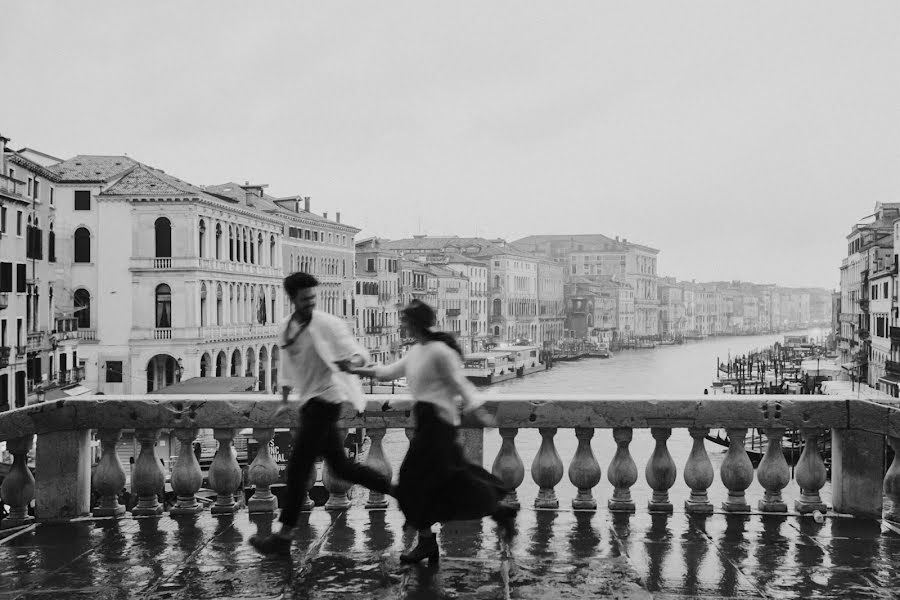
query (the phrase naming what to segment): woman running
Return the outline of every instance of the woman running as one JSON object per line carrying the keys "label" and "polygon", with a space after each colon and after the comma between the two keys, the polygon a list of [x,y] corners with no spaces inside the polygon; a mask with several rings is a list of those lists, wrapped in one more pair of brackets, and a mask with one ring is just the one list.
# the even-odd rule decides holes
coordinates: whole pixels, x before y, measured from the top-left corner
{"label": "woman running", "polygon": [[400,314],[409,335],[417,342],[402,359],[390,365],[371,368],[350,368],[351,373],[387,381],[405,376],[414,400],[415,433],[400,468],[396,496],[409,525],[418,529],[418,541],[414,549],[400,556],[401,563],[415,563],[427,558],[431,564],[439,559],[439,549],[432,527],[437,522],[474,519],[491,516],[501,529],[504,539],[509,540],[514,533],[516,510],[500,503],[509,491],[502,481],[481,467],[466,460],[456,436],[461,414],[456,400],[462,397],[462,412],[467,413],[485,425],[493,425],[493,418],[483,409],[475,394],[475,388],[464,376],[461,363],[462,352],[455,339],[447,333],[432,331],[437,318],[429,305],[414,299]]}

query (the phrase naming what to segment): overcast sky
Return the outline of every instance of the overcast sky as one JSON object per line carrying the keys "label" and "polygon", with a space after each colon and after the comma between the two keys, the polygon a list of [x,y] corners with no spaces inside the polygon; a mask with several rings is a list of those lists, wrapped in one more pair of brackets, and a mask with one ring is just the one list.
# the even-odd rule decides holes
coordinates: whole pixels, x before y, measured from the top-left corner
{"label": "overcast sky", "polygon": [[684,279],[741,279],[758,282],[837,287],[847,232],[880,201],[900,202],[900,1],[599,2],[264,2],[79,2],[9,2],[2,6],[0,130],[16,147],[29,146],[59,156],[123,153],[200,186],[230,181],[268,183],[270,195],[310,195],[314,212],[342,212],[342,220],[364,229],[360,236],[402,237],[417,233],[497,236],[512,240],[531,234],[604,233],[659,248],[660,273]]}

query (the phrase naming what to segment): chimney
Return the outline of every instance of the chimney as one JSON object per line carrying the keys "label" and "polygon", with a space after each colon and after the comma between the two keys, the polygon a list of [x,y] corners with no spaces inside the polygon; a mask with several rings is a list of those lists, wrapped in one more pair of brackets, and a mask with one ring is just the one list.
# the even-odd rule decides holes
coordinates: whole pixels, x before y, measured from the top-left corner
{"label": "chimney", "polygon": [[0,175],[5,175],[7,174],[5,154],[6,149],[6,145],[10,138],[6,138],[0,133]]}
{"label": "chimney", "polygon": [[299,204],[299,200],[295,200],[294,205],[295,212],[298,213],[300,212]]}
{"label": "chimney", "polygon": [[305,212],[310,212],[310,197],[304,197],[304,208]]}
{"label": "chimney", "polygon": [[328,214],[326,210],[324,213],[323,211],[323,218],[327,220],[328,216]]}
{"label": "chimney", "polygon": [[336,212],[336,222],[339,223],[341,222],[341,214],[340,212]]}

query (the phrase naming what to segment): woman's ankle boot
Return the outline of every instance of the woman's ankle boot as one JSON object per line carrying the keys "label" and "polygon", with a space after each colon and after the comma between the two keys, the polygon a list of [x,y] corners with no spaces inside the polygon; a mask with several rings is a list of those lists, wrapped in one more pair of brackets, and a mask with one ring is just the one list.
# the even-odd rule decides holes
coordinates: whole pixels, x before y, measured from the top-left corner
{"label": "woman's ankle boot", "polygon": [[436,540],[436,536],[433,535],[425,538],[418,538],[417,545],[412,550],[405,554],[400,554],[400,562],[405,563],[416,563],[427,558],[430,564],[436,563],[439,559],[439,548]]}

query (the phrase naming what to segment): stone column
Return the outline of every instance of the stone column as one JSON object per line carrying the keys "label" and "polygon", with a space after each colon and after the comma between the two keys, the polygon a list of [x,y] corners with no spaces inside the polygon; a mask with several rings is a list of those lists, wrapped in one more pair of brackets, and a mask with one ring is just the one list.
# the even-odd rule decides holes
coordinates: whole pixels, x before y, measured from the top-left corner
{"label": "stone column", "polygon": [[636,483],[638,476],[637,467],[630,453],[629,446],[633,438],[633,428],[621,427],[613,429],[613,437],[618,447],[607,471],[607,479],[614,487],[613,495],[608,502],[608,507],[612,511],[634,512],[636,508],[630,493],[630,488]]}
{"label": "stone column", "polygon": [[750,507],[746,500],[745,491],[753,481],[753,467],[744,447],[747,432],[747,428],[730,428],[726,430],[729,438],[729,448],[721,467],[721,480],[728,490],[728,497],[721,507],[727,512],[749,512]]}
{"label": "stone column", "polygon": [[790,469],[785,459],[782,447],[782,441],[785,430],[781,428],[770,428],[766,430],[767,442],[767,449],[757,469],[757,479],[764,489],[764,498],[759,500],[758,509],[762,512],[787,512],[787,506],[782,497],[782,491],[790,481]]}
{"label": "stone column", "polygon": [[158,494],[164,490],[164,473],[161,465],[155,454],[154,448],[160,433],[160,429],[136,429],[135,436],[141,446],[140,452],[132,471],[132,493],[138,495],[138,503],[132,510],[132,516],[153,516],[162,514],[163,506],[158,500]]}
{"label": "stone column", "polygon": [[175,506],[170,507],[170,516],[196,514],[202,511],[203,507],[196,499],[195,494],[201,488],[203,478],[201,468],[193,450],[193,442],[197,436],[197,429],[186,428],[174,430],[179,443],[179,454],[172,473],[171,484],[177,498]]}
{"label": "stone column", "polygon": [[900,526],[900,437],[889,437],[888,440],[894,452],[894,457],[892,462],[885,475],[883,483],[883,494],[889,499],[884,507],[883,518],[896,526]]}
{"label": "stone column", "polygon": [[515,438],[518,432],[518,428],[500,428],[499,430],[502,440],[501,446],[492,466],[492,473],[500,479],[510,490],[503,502],[509,506],[516,508],[520,507],[516,490],[524,480],[524,465],[517,451],[515,444]]}
{"label": "stone column", "polygon": [[673,486],[677,476],[677,468],[667,448],[667,440],[671,435],[671,428],[652,427],[650,432],[656,441],[655,448],[645,469],[645,475],[648,483],[653,490],[652,497],[648,504],[648,508],[652,511],[673,512],[673,506],[669,499],[668,490]]}
{"label": "stone column", "polygon": [[233,449],[233,440],[236,430],[229,428],[215,428],[214,437],[218,442],[218,447],[208,473],[209,486],[217,493],[215,504],[211,508],[211,514],[232,514],[237,511],[238,505],[235,499],[235,492],[239,490],[242,494],[242,474]]}
{"label": "stone column", "polygon": [[93,509],[92,514],[96,517],[112,517],[121,518],[126,512],[125,507],[118,502],[118,495],[124,488],[126,481],[126,475],[117,454],[116,446],[121,437],[121,429],[102,429],[97,431],[97,436],[101,441],[102,454],[93,476],[93,487],[100,496],[98,506]]}
{"label": "stone column", "polygon": [[690,434],[693,439],[692,449],[685,466],[684,479],[691,491],[690,496],[684,503],[685,511],[692,514],[712,514],[713,506],[709,500],[707,491],[714,479],[714,470],[710,459],[705,447],[705,438],[708,433],[708,428],[690,428]]}
{"label": "stone column", "polygon": [[542,438],[541,444],[532,464],[531,469],[532,478],[539,487],[539,491],[534,503],[536,508],[558,508],[559,504],[554,488],[562,478],[564,469],[553,440],[557,428],[547,428],[541,427],[539,431]]}
{"label": "stone column", "polygon": [[254,428],[253,437],[258,443],[257,452],[249,468],[249,483],[255,487],[254,492],[248,502],[248,508],[250,513],[273,513],[278,506],[277,498],[271,491],[271,485],[278,480],[278,467],[269,450],[269,444],[274,435],[274,428]]}
{"label": "stone column", "polygon": [[802,514],[812,513],[817,510],[824,512],[828,509],[820,498],[819,491],[825,484],[827,475],[825,465],[818,448],[818,441],[821,434],[820,430],[816,428],[801,428],[801,433],[804,440],[804,447],[795,469],[795,478],[801,489],[801,498],[795,501],[795,509]]}
{"label": "stone column", "polygon": [[90,430],[75,430],[38,434],[37,440],[35,472],[39,474],[35,482],[35,496],[36,500],[35,515],[38,520],[66,520],[87,515],[90,511]]}
{"label": "stone column", "polygon": [[28,514],[29,505],[34,498],[35,488],[35,480],[30,470],[27,466],[27,454],[33,448],[33,435],[7,441],[7,449],[13,456],[13,462],[7,475],[0,486],[0,496],[10,507],[9,515],[0,522],[0,529],[4,529],[29,524],[35,519]]}
{"label": "stone column", "polygon": [[[392,477],[392,469],[390,464],[384,455],[382,443],[386,429],[367,429],[367,433],[371,443],[366,462],[366,465],[385,475],[389,481]],[[370,490],[365,507],[368,509],[381,509],[389,507],[387,499],[383,493]]]}
{"label": "stone column", "polygon": [[576,451],[568,471],[569,479],[578,490],[576,497],[572,501],[573,509],[596,509],[597,503],[593,497],[591,491],[601,480],[602,472],[599,464],[591,448],[590,441],[594,434],[594,428],[576,428],[575,432],[578,443]]}
{"label": "stone column", "polygon": [[832,429],[831,475],[833,504],[835,512],[849,514],[859,517],[878,518],[882,515],[882,497],[883,491],[882,466],[884,454],[884,435],[867,432],[839,429]]}

